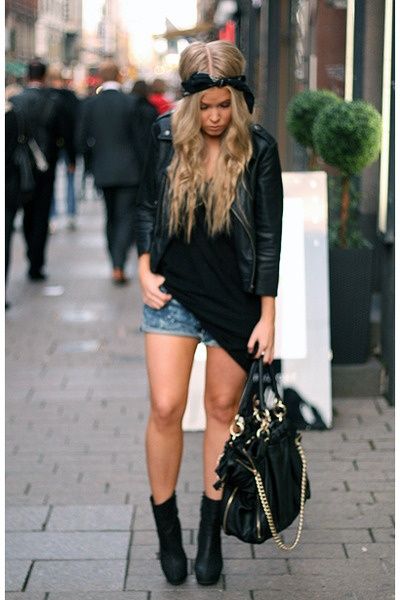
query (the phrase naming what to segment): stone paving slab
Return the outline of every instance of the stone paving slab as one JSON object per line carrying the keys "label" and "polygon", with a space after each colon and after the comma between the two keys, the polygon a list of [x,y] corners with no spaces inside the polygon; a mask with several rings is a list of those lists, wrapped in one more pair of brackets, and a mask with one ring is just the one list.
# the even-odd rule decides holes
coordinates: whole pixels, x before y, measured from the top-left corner
{"label": "stone paving slab", "polygon": [[13,506],[5,508],[5,517],[6,531],[40,531],[44,528],[49,512],[49,507],[45,506],[23,507],[16,507]]}
{"label": "stone paving slab", "polygon": [[[290,558],[294,558],[299,557],[307,559],[314,558],[346,558],[346,552],[343,544],[335,543],[306,543],[302,537],[301,539],[302,543],[295,548],[290,553]],[[254,546],[254,558],[275,558],[284,557],[288,558],[287,552],[285,553],[277,547],[273,541],[269,540],[268,542],[263,544]],[[295,534],[291,537],[288,535],[284,537],[290,542],[295,539]]]}
{"label": "stone paving slab", "polygon": [[86,592],[82,594],[74,592],[73,594],[69,593],[59,592],[54,593],[52,591],[48,596],[48,600],[148,600],[148,592]]}
{"label": "stone paving slab", "polygon": [[325,572],[323,576],[310,576],[306,574],[274,576],[265,579],[265,586],[263,590],[253,592],[252,597],[256,600],[306,600],[395,600],[394,591],[391,583],[378,580],[367,573],[363,572],[336,576]]}
{"label": "stone paving slab", "polygon": [[46,596],[48,596],[43,592],[39,592],[35,593],[35,592],[30,593],[26,592],[21,593],[17,592],[6,592],[5,595],[5,600],[46,600]]}
{"label": "stone paving slab", "polygon": [[205,590],[199,589],[187,590],[183,591],[178,588],[173,591],[151,592],[151,600],[252,600],[250,593],[242,592],[244,591],[239,592],[210,589]]}
{"label": "stone paving slab", "polygon": [[120,591],[123,589],[126,565],[125,560],[88,560],[76,561],[72,560],[64,561],[50,561],[35,561],[27,586],[28,591],[34,590],[59,591],[76,591],[80,592],[97,590],[102,591]]}
{"label": "stone paving slab", "polygon": [[113,505],[107,506],[89,505],[87,506],[55,506],[52,511],[47,525],[46,530],[51,531],[87,531],[91,530],[106,531],[126,531],[130,529],[133,516],[133,511],[132,506],[124,505]]}
{"label": "stone paving slab", "polygon": [[25,582],[30,568],[32,564],[32,560],[5,560],[5,590],[16,591],[21,590]]}
{"label": "stone paving slab", "polygon": [[66,533],[41,532],[23,533],[10,533],[6,535],[6,556],[9,560],[30,558],[36,560],[91,559],[122,559],[126,557],[130,534],[126,532],[88,532],[82,533],[78,532]]}

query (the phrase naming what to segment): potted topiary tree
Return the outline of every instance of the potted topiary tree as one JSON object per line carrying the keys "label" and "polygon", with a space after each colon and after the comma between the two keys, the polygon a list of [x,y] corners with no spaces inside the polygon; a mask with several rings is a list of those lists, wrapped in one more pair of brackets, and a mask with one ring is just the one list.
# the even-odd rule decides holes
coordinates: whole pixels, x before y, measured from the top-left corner
{"label": "potted topiary tree", "polygon": [[326,163],[338,169],[340,173],[340,183],[339,206],[335,216],[335,207],[331,206],[330,219],[330,287],[331,317],[331,341],[333,353],[333,362],[340,364],[359,363],[367,361],[369,353],[370,310],[372,289],[372,264],[373,248],[363,237],[358,225],[358,208],[359,194],[355,194],[351,186],[351,178],[379,157],[381,137],[381,116],[371,104],[362,100],[350,101],[343,101],[326,106],[317,114],[312,127],[312,135],[316,153],[321,156]]}
{"label": "potted topiary tree", "polygon": [[309,166],[310,170],[316,169],[317,163],[317,157],[315,149],[315,144],[312,132],[314,122],[317,116],[322,109],[342,101],[340,97],[328,90],[323,89],[321,90],[306,90],[295,95],[289,103],[286,116],[286,122],[288,130],[298,143],[306,148],[309,156]]}

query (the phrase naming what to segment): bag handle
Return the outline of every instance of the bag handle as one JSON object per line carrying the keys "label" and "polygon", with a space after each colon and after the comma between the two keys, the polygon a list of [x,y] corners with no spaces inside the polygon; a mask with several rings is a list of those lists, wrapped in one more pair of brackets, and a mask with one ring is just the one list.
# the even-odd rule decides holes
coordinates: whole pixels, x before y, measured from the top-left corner
{"label": "bag handle", "polygon": [[258,395],[260,403],[260,409],[265,411],[266,407],[264,396],[264,387],[263,383],[264,379],[264,370],[266,369],[270,379],[270,385],[273,391],[277,401],[282,402],[277,386],[274,369],[273,369],[272,364],[267,363],[263,364],[263,357],[260,358],[253,361],[249,373],[242,395],[239,407],[238,414],[246,414],[250,411],[252,411],[252,396],[251,392],[255,382],[257,381],[258,385]]}

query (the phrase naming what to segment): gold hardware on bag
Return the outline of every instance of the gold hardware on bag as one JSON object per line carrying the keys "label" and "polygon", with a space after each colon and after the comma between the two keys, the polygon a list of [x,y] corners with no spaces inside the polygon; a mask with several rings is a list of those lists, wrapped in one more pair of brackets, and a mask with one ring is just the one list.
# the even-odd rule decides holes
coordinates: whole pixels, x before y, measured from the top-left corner
{"label": "gold hardware on bag", "polygon": [[299,434],[295,439],[295,443],[301,458],[302,464],[301,494],[300,499],[300,504],[299,521],[296,536],[294,542],[290,545],[286,545],[282,540],[277,531],[273,520],[273,516],[268,502],[262,479],[258,471],[254,475],[259,497],[273,537],[274,541],[280,549],[288,551],[293,550],[297,545],[300,539],[301,534],[304,522],[304,511],[307,477],[306,479],[307,466],[305,454],[300,443],[301,436]]}
{"label": "gold hardware on bag", "polygon": [[286,415],[287,411],[287,409],[281,399],[278,399],[275,403],[273,407],[273,410],[275,415],[278,419],[281,422]]}
{"label": "gold hardware on bag", "polygon": [[[232,441],[236,439],[238,437],[244,432],[245,426],[245,422],[243,417],[239,414],[237,414],[233,423],[231,424],[230,429],[230,433],[232,437]],[[237,430],[234,429],[237,428]]]}

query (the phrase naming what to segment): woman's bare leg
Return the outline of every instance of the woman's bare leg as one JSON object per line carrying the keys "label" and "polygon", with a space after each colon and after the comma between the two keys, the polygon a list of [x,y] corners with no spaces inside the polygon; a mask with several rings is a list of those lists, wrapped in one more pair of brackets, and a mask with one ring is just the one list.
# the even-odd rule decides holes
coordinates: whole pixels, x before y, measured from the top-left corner
{"label": "woman's bare leg", "polygon": [[218,459],[229,436],[229,427],[237,411],[239,402],[246,378],[246,373],[230,355],[222,348],[209,346],[207,350],[206,383],[205,394],[206,426],[203,451],[204,461],[204,490],[208,498],[218,500],[221,496],[221,492],[214,489],[213,485],[217,479],[215,471]]}
{"label": "woman's bare leg", "polygon": [[164,334],[148,333],[145,337],[147,367],[150,389],[151,407],[146,436],[146,449],[148,473],[153,497],[155,504],[160,504],[171,497],[176,486],[182,454],[183,445],[182,420],[186,405],[190,376],[194,355],[198,341],[194,338]]}

